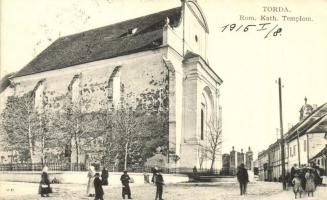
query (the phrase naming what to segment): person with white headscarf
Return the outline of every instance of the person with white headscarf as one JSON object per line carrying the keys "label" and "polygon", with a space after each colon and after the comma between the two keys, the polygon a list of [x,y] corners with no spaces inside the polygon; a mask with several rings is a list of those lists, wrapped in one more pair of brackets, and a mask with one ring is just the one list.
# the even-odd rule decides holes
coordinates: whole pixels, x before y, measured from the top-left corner
{"label": "person with white headscarf", "polygon": [[49,193],[52,193],[52,188],[51,190],[50,183],[48,173],[48,167],[46,166],[45,165],[42,171],[41,178],[41,179],[39,187],[39,193],[41,196],[42,197],[49,196]]}
{"label": "person with white headscarf", "polygon": [[94,184],[95,172],[96,174],[94,166],[90,166],[89,169],[89,171],[87,175],[88,179],[87,190],[87,195],[91,197],[95,196],[95,191]]}

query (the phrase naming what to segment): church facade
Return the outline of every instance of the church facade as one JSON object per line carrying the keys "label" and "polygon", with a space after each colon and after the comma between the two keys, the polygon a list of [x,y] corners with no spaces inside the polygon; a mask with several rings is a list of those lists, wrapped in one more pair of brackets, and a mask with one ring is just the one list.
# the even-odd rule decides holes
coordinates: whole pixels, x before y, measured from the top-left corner
{"label": "church facade", "polygon": [[[208,142],[209,123],[221,124],[221,107],[219,103],[220,87],[222,80],[208,64],[207,51],[209,28],[205,17],[199,5],[194,1],[182,1],[182,6],[107,26],[59,38],[23,68],[9,78],[10,84],[0,96],[20,96],[29,91],[33,91],[35,108],[40,110],[44,108],[45,100],[50,105],[52,110],[61,110],[61,96],[69,96],[72,103],[82,105],[82,112],[94,112],[105,107],[116,108],[123,104],[127,104],[133,107],[142,106],[157,111],[167,108],[169,132],[169,152],[177,158],[173,166],[210,168],[210,159],[201,159],[201,153]],[[214,169],[220,169],[222,164],[221,157],[221,148],[217,148],[217,154]]]}

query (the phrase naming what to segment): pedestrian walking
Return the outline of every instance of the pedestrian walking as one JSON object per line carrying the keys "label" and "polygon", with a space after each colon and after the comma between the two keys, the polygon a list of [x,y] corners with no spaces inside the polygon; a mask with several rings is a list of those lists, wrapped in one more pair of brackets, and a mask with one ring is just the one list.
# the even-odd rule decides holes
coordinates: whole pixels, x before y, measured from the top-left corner
{"label": "pedestrian walking", "polygon": [[152,173],[152,177],[151,181],[154,185],[156,181],[157,172],[158,168],[156,167],[155,167],[151,169]]}
{"label": "pedestrian walking", "polygon": [[161,173],[161,169],[160,169],[158,170],[157,170],[155,178],[156,189],[156,193],[155,200],[160,199],[158,200],[163,200],[162,196],[163,190],[164,181],[163,177]]}
{"label": "pedestrian walking", "polygon": [[294,177],[292,181],[294,196],[295,194],[295,198],[297,198],[297,194],[301,195],[300,196],[300,198],[301,198],[303,190],[301,180],[298,173],[295,172],[294,175]]}
{"label": "pedestrian walking", "polygon": [[100,180],[100,176],[99,173],[95,173],[94,184],[95,192],[95,196],[94,200],[103,200],[104,190],[103,192],[102,184],[102,180]]}
{"label": "pedestrian walking", "polygon": [[315,188],[314,175],[312,171],[310,170],[308,170],[305,175],[306,183],[305,189],[308,195],[309,197],[311,192],[311,194],[312,198],[313,196],[313,194],[315,190]]}
{"label": "pedestrian walking", "polygon": [[244,164],[241,164],[238,169],[237,176],[238,181],[240,186],[240,195],[244,195],[246,194],[247,186],[248,182],[249,182],[247,169],[244,166]]}
{"label": "pedestrian walking", "polygon": [[42,171],[41,178],[41,180],[39,186],[39,195],[40,193],[41,197],[45,197],[45,196],[49,197],[49,193],[52,193],[52,190],[50,186],[50,183],[48,175],[48,167],[46,166],[45,165]]}
{"label": "pedestrian walking", "polygon": [[315,188],[322,183],[322,178],[320,177],[320,173],[319,173],[320,171],[318,165],[317,167],[315,163],[312,163],[313,173],[315,185]]}
{"label": "pedestrian walking", "polygon": [[128,197],[128,199],[132,199],[131,196],[131,192],[129,184],[131,179],[127,173],[127,170],[124,170],[123,174],[120,179],[122,184],[122,198],[125,199],[125,195],[129,196]]}
{"label": "pedestrian walking", "polygon": [[108,180],[109,176],[108,169],[107,171],[105,167],[104,166],[101,174],[102,184],[103,185],[107,186],[108,184]]}
{"label": "pedestrian walking", "polygon": [[89,169],[87,176],[88,178],[87,190],[86,192],[89,197],[91,197],[95,196],[94,182],[95,170],[94,166],[90,166]]}
{"label": "pedestrian walking", "polygon": [[195,180],[198,179],[198,172],[196,166],[194,166],[193,171],[193,176]]}

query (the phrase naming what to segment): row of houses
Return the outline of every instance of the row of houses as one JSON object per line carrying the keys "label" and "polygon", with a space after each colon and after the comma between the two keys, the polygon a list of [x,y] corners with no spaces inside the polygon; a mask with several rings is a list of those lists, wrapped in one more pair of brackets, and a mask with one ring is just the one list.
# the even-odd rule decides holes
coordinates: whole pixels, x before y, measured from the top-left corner
{"label": "row of houses", "polygon": [[[300,167],[309,166],[309,164],[314,164],[317,166],[326,174],[327,170],[327,158],[326,160],[327,152],[327,103],[320,106],[312,106],[307,103],[307,99],[305,97],[305,104],[301,107],[300,114],[300,118],[299,122],[288,130],[284,135],[284,143],[285,163],[286,173],[289,173],[292,167]],[[259,175],[259,180],[270,181],[275,181],[280,180],[282,173],[281,150],[281,139],[279,139],[266,149],[258,153],[258,158],[256,162],[258,167]]]}

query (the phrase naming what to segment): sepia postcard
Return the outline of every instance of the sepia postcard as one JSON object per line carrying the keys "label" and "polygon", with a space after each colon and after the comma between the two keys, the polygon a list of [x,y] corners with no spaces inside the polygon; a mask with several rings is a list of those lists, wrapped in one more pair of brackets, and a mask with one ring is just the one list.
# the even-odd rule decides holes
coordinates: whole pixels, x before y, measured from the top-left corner
{"label": "sepia postcard", "polygon": [[235,200],[326,199],[327,191],[327,0],[321,0],[72,0],[0,0],[0,200],[62,199],[73,200],[81,199],[96,200],[110,199],[165,200]]}

